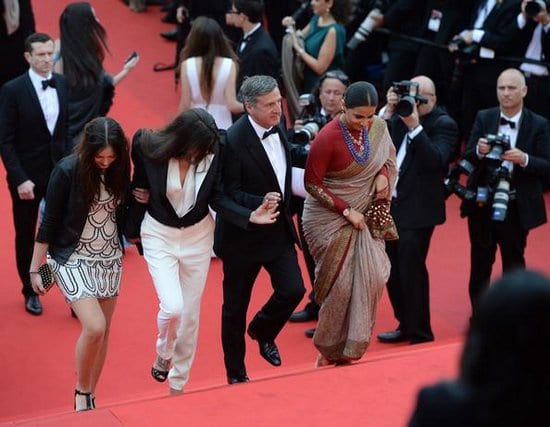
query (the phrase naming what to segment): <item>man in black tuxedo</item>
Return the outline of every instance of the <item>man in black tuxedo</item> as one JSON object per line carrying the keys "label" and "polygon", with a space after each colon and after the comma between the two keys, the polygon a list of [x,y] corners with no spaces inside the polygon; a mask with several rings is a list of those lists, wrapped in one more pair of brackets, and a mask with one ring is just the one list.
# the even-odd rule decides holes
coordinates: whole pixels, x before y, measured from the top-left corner
{"label": "man in black tuxedo", "polygon": [[258,342],[261,356],[274,366],[280,366],[281,360],[275,339],[304,295],[305,291],[294,245],[300,242],[292,219],[290,207],[291,195],[291,155],[283,130],[279,128],[281,113],[281,97],[276,80],[269,76],[258,75],[246,79],[241,88],[246,114],[236,121],[227,131],[224,153],[222,177],[225,193],[238,204],[254,211],[266,199],[279,205],[280,214],[275,224],[261,226],[252,224],[244,231],[218,216],[214,248],[217,255],[222,259],[224,275],[223,284],[222,337],[225,365],[229,384],[248,381],[244,360],[245,356],[245,340],[246,316],[253,285],[262,266],[269,273],[274,291],[271,297],[255,316],[248,326],[247,332],[250,337]]}
{"label": "man in black tuxedo", "polygon": [[235,0],[230,12],[228,14],[228,24],[240,28],[243,32],[243,36],[235,49],[239,58],[239,70],[236,83],[239,89],[245,78],[255,75],[266,75],[271,76],[278,80],[280,76],[280,56],[276,47],[272,39],[264,29],[261,23],[263,15],[263,0]]}
{"label": "man in black tuxedo", "polygon": [[418,85],[418,94],[421,98],[420,103],[413,105],[411,115],[395,109],[399,98],[393,88],[388,92],[388,102],[383,116],[389,120],[389,130],[397,150],[397,164],[399,171],[395,192],[392,196],[391,213],[395,220],[399,234],[399,240],[386,242],[386,248],[391,264],[391,271],[387,286],[388,292],[399,326],[395,331],[385,332],[378,335],[379,341],[386,343],[409,341],[411,345],[434,340],[430,322],[429,297],[429,278],[426,262],[430,242],[435,226],[445,222],[445,195],[443,179],[446,175],[449,164],[458,148],[458,128],[456,122],[440,107],[436,105],[437,98],[433,81],[426,76],[417,76],[410,81]]}
{"label": "man in black tuxedo", "polygon": [[51,171],[55,163],[68,153],[67,124],[67,89],[63,75],[52,74],[54,43],[50,36],[40,33],[33,33],[25,41],[25,57],[30,66],[28,72],[4,84],[0,93],[0,151],[7,173],[7,179],[13,206],[13,214],[15,234],[16,258],[18,273],[22,282],[26,309],[30,314],[39,315],[43,312],[39,297],[34,293],[30,284],[29,269],[32,255],[39,204],[45,193]]}
{"label": "man in black tuxedo", "polygon": [[[501,72],[511,65],[497,58],[508,56],[514,36],[515,19],[520,10],[520,0],[477,0],[474,6],[469,25],[453,38],[460,39],[462,44],[473,49],[473,53],[462,57],[462,87],[455,92],[462,94],[459,123],[461,130],[466,137],[470,134],[475,113],[481,109],[488,108],[496,104],[496,99],[494,91],[494,83]],[[458,44],[452,43],[448,46],[452,51],[456,51]]]}
{"label": "man in black tuxedo", "polygon": [[[538,61],[546,61],[550,56],[550,16],[545,2],[535,3],[539,6],[540,11],[534,15],[527,13],[526,8],[529,0],[522,0],[521,13],[517,15],[516,24],[516,34],[514,37],[514,45],[513,56],[522,58],[523,57]],[[525,62],[518,67],[525,74],[528,91],[524,101],[526,107],[550,120],[550,71],[547,65]]]}
{"label": "man in black tuxedo", "polygon": [[[429,40],[441,45],[447,45],[458,32],[467,26],[473,10],[474,0],[451,1],[445,0],[427,0],[424,12],[422,38]],[[427,45],[421,45],[418,53],[414,75],[425,75],[431,78],[435,83],[438,96],[438,106],[447,106],[450,98],[449,88],[454,68],[454,56],[447,50],[441,49]]]}
{"label": "man in black tuxedo", "polygon": [[[509,185],[509,199],[504,217],[497,215],[499,211],[493,210],[491,198],[482,207],[473,200],[462,202],[462,214],[468,216],[468,226],[471,245],[469,291],[473,312],[475,312],[479,297],[488,286],[496,253],[497,245],[500,250],[504,272],[525,267],[524,253],[529,231],[547,221],[541,178],[550,174],[550,136],[548,120],[523,107],[523,102],[527,89],[524,76],[518,69],[507,69],[499,75],[497,82],[497,95],[499,102],[499,107],[478,111],[464,157],[475,166],[475,170],[469,177],[468,187],[474,191],[483,186],[501,186],[500,175],[497,184],[491,184],[491,178],[496,170],[507,173]],[[511,148],[504,150],[501,155],[494,151],[495,144],[489,144],[487,135],[503,134],[509,137]]]}

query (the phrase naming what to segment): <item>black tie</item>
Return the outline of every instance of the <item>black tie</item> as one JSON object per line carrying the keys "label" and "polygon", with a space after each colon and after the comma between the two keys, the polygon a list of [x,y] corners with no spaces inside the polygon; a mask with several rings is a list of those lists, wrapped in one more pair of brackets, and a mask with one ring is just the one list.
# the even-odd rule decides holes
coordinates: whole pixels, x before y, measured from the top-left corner
{"label": "black tie", "polygon": [[48,86],[55,88],[56,86],[56,82],[53,78],[49,78],[51,79],[42,80],[42,89],[45,90],[46,90]]}
{"label": "black tie", "polygon": [[243,51],[246,46],[246,45],[250,40],[250,36],[251,38],[250,34],[249,36],[243,38],[240,43],[239,46],[239,51]]}
{"label": "black tie", "polygon": [[509,120],[504,117],[501,116],[500,121],[500,125],[508,125],[511,129],[515,129],[516,125],[517,124],[513,121]]}
{"label": "black tie", "polygon": [[273,134],[277,134],[278,132],[278,128],[277,126],[273,126],[270,130],[264,132],[263,137],[262,135],[262,140],[266,139],[268,137]]}

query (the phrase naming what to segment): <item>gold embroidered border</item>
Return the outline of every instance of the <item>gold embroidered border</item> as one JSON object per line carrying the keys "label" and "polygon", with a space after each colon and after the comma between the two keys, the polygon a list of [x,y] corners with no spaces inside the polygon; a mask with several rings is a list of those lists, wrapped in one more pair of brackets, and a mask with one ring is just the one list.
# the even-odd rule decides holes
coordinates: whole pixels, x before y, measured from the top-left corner
{"label": "gold embroidered border", "polygon": [[351,224],[344,227],[336,234],[329,244],[325,253],[323,262],[320,266],[314,285],[315,291],[315,298],[317,303],[321,304],[329,293],[340,272],[341,268],[349,249],[352,237],[353,229]]}
{"label": "gold embroidered border", "polygon": [[334,209],[334,203],[332,198],[324,191],[322,187],[316,185],[310,184],[305,184],[306,191],[310,194],[321,203],[321,205],[330,209]]}

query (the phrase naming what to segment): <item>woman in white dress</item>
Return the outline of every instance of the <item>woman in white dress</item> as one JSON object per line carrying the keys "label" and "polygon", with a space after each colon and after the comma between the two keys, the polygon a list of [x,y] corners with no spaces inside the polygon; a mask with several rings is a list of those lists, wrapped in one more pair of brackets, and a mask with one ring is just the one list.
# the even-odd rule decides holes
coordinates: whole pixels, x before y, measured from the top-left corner
{"label": "woman in white dress", "polygon": [[192,27],[182,52],[183,59],[180,70],[180,79],[182,87],[179,113],[183,112],[195,107],[203,108],[212,115],[219,129],[227,129],[232,123],[231,113],[238,114],[244,111],[242,103],[237,100],[236,95],[237,57],[219,24],[213,19],[202,16],[193,21]]}

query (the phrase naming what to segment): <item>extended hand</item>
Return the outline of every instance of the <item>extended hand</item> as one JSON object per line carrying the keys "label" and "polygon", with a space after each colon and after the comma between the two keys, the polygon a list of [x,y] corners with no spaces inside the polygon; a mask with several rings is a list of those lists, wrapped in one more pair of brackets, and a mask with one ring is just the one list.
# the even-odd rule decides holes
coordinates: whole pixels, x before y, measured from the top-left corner
{"label": "extended hand", "polygon": [[[251,214],[249,220],[251,223],[258,224],[271,224],[275,222],[280,213],[281,212],[276,211],[279,202],[275,203],[267,199],[267,194],[261,205],[255,210]],[[277,192],[273,194],[278,194]]]}
{"label": "extended hand", "polygon": [[502,154],[501,158],[504,160],[510,161],[515,164],[521,165],[525,165],[525,164],[527,160],[527,155],[521,150],[517,148],[513,148],[511,149],[506,151]]}

